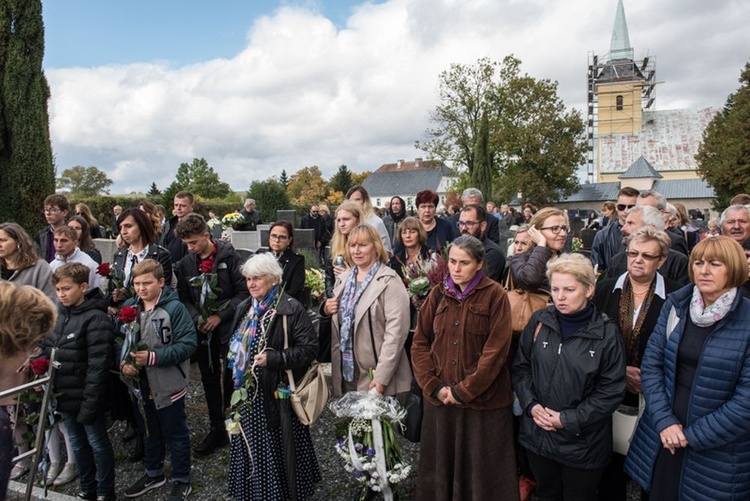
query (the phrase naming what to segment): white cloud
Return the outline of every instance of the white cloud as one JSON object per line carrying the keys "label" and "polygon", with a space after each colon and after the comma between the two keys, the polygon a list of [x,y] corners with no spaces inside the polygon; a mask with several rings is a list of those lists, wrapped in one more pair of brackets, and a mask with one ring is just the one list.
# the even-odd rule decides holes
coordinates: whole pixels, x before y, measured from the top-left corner
{"label": "white cloud", "polygon": [[[511,52],[524,61],[523,70],[536,77],[558,80],[560,94],[569,106],[583,107],[585,96],[585,77],[588,51],[607,52],[616,2],[488,0],[467,2],[455,0],[392,0],[384,3],[359,5],[342,28],[318,14],[317,2],[309,2],[310,9],[287,6],[255,21],[248,31],[247,46],[232,59],[219,59],[177,68],[163,62],[47,70],[52,92],[50,108],[53,145],[60,170],[78,164],[99,166],[114,178],[113,192],[146,191],[152,181],[165,188],[172,180],[179,164],[202,156],[236,189],[245,189],[252,181],[317,163],[330,176],[342,162],[356,171],[376,168],[383,163],[423,155],[412,146],[428,125],[427,116],[436,103],[438,73],[454,62],[470,63],[486,55],[498,61]],[[631,41],[638,55],[649,51],[658,57],[657,78],[663,81],[656,101],[658,108],[720,106],[737,85],[737,77],[746,60],[746,25],[750,15],[749,2],[663,1],[657,6],[645,0],[626,1]]]}

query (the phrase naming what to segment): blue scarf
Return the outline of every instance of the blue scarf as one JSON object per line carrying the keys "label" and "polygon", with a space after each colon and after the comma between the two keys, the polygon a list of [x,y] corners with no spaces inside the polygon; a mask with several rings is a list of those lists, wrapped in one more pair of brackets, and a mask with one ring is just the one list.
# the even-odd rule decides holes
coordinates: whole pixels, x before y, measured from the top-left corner
{"label": "blue scarf", "polygon": [[356,286],[356,279],[358,272],[358,268],[354,266],[349,275],[342,294],[339,308],[341,321],[340,334],[340,348],[342,368],[342,373],[345,381],[352,382],[354,378],[353,331],[356,307],[363,292],[374,277],[381,264],[379,261],[373,264],[372,268],[368,271],[367,275],[358,288]]}
{"label": "blue scarf", "polygon": [[233,379],[235,389],[242,387],[247,367],[252,365],[252,360],[254,353],[249,352],[258,331],[259,324],[262,320],[261,333],[266,334],[272,319],[270,315],[264,318],[264,314],[276,303],[279,295],[280,288],[277,284],[262,301],[252,299],[252,305],[234,333],[229,347],[228,368],[233,371]]}

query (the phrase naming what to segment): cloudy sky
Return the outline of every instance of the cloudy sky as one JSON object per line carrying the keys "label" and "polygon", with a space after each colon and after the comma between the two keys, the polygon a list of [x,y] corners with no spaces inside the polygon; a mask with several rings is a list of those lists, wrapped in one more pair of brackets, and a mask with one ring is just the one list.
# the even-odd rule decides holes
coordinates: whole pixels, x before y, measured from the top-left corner
{"label": "cloudy sky", "polygon": [[[75,165],[96,165],[114,179],[113,193],[145,191],[153,180],[162,189],[172,182],[179,164],[203,156],[235,190],[245,190],[252,181],[317,164],[328,177],[343,163],[356,172],[375,169],[382,164],[424,155],[412,145],[421,137],[437,100],[438,74],[452,63],[469,63],[486,56],[498,61],[510,53],[523,60],[523,71],[535,77],[559,81],[559,93],[568,106],[584,109],[588,52],[603,54],[608,51],[617,0],[400,0],[361,2],[354,0],[307,0],[275,2],[268,0],[131,0],[127,2],[92,2],[88,0],[43,0],[46,32],[45,71],[53,93],[50,103],[51,131],[58,172]],[[720,107],[737,85],[740,71],[750,56],[750,2],[743,0],[623,0],[635,56],[656,55],[658,87],[656,109]]]}

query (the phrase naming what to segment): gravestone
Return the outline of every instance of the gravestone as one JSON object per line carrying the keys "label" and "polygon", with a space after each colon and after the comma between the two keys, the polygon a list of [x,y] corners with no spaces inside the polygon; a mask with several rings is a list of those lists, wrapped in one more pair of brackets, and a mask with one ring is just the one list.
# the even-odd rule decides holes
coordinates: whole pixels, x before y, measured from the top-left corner
{"label": "gravestone", "polygon": [[255,251],[260,247],[260,235],[258,231],[235,231],[230,234],[231,243],[234,247],[248,249]]}
{"label": "gravestone", "polygon": [[276,221],[286,221],[292,224],[293,228],[297,228],[296,219],[296,211],[292,210],[277,210],[277,216]]}

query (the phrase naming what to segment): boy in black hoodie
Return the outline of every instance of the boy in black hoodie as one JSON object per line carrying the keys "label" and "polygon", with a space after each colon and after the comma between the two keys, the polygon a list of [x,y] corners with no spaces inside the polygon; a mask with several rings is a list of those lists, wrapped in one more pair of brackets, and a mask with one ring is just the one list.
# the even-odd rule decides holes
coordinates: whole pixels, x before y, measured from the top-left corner
{"label": "boy in black hoodie", "polygon": [[[213,240],[205,220],[200,214],[191,213],[182,218],[177,225],[175,232],[188,249],[188,253],[177,264],[176,271],[180,301],[186,306],[196,326],[198,337],[197,358],[208,409],[210,424],[210,432],[194,450],[197,455],[206,455],[228,443],[224,420],[224,411],[228,406],[233,387],[230,371],[225,370],[222,382],[222,367],[226,367],[226,357],[231,334],[230,329],[236,306],[249,296],[244,277],[239,270],[243,262],[231,244],[222,240]],[[216,298],[207,298],[214,293]]]}
{"label": "boy in black hoodie", "polygon": [[61,415],[68,431],[80,473],[80,492],[77,497],[88,500],[107,501],[115,500],[115,478],[113,449],[107,434],[103,413],[112,359],[113,325],[107,313],[108,302],[99,288],[88,289],[90,268],[80,263],[68,263],[59,267],[54,273],[52,279],[60,304],[56,327],[53,333],[42,342],[43,355],[48,358],[53,347],[57,348],[56,360],[60,365],[55,374],[53,385],[55,392],[60,394],[57,399],[57,410]]}

